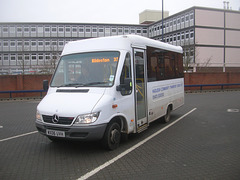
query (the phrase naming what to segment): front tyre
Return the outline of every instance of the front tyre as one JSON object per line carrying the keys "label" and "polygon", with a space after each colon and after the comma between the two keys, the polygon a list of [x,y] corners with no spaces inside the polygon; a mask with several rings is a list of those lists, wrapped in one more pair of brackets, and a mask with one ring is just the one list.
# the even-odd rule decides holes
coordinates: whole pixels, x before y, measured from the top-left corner
{"label": "front tyre", "polygon": [[120,125],[116,122],[111,122],[107,127],[102,140],[103,147],[109,150],[113,150],[117,148],[118,148],[118,147],[120,143],[121,136]]}

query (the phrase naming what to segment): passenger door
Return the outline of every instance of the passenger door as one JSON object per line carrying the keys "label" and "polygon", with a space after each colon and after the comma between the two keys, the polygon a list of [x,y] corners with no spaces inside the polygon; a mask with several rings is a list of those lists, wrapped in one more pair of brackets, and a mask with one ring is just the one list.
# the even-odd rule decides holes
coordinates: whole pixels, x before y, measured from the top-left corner
{"label": "passenger door", "polygon": [[135,74],[134,78],[135,84],[135,90],[134,88],[135,94],[135,112],[137,128],[137,132],[140,132],[144,130],[148,127],[147,113],[147,109],[146,90],[147,89],[146,86],[147,83],[146,78],[146,66],[145,55],[145,51],[141,49],[134,49],[134,68]]}

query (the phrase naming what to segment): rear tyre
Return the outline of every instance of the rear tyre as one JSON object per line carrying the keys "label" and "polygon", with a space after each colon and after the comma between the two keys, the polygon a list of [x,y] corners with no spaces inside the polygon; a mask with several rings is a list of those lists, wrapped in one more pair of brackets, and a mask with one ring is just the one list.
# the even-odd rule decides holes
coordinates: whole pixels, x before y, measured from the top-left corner
{"label": "rear tyre", "polygon": [[111,123],[107,126],[107,127],[102,140],[102,144],[105,149],[109,150],[113,150],[117,148],[118,148],[119,144],[120,144],[121,136],[120,126],[117,122],[113,122]]}
{"label": "rear tyre", "polygon": [[170,116],[171,110],[170,106],[168,106],[167,111],[165,115],[162,120],[163,120],[163,123],[168,123],[170,120]]}

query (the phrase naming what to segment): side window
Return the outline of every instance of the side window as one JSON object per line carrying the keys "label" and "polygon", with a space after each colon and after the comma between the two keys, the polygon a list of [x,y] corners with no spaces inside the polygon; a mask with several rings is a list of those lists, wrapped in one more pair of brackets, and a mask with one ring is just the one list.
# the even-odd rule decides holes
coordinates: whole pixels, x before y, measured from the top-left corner
{"label": "side window", "polygon": [[[124,84],[129,81],[125,81],[127,80],[125,79],[132,80],[131,65],[131,58],[129,53],[127,53],[125,59],[123,67],[120,78],[120,84]],[[128,95],[131,94],[132,90],[132,89],[130,90],[122,90],[121,93],[124,97],[124,95]],[[131,80],[130,85],[132,88],[132,82]]]}
{"label": "side window", "polygon": [[150,82],[164,80],[176,78],[182,78],[183,76],[183,65],[182,54],[165,50],[148,47],[147,52],[147,64],[148,82]]}

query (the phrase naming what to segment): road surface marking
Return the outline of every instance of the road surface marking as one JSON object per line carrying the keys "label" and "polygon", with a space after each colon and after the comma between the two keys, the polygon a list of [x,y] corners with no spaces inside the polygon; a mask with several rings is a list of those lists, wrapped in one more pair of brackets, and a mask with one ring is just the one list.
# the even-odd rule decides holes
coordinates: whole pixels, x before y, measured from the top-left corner
{"label": "road surface marking", "polygon": [[0,142],[8,141],[9,140],[21,137],[33,134],[38,132],[39,131],[34,131],[32,132],[31,132],[19,135],[7,138],[3,139],[0,140]]}
{"label": "road surface marking", "polygon": [[82,176],[77,180],[84,180],[94,175],[98,172],[112,164],[116,161],[120,159],[121,158],[134,150],[148,141],[162,132],[178,122],[179,121],[190,114],[198,108],[195,108],[193,109],[176,120],[170,124],[161,129],[145,139],[132,147],[123,152],[114,158],[108,161],[96,168]]}

